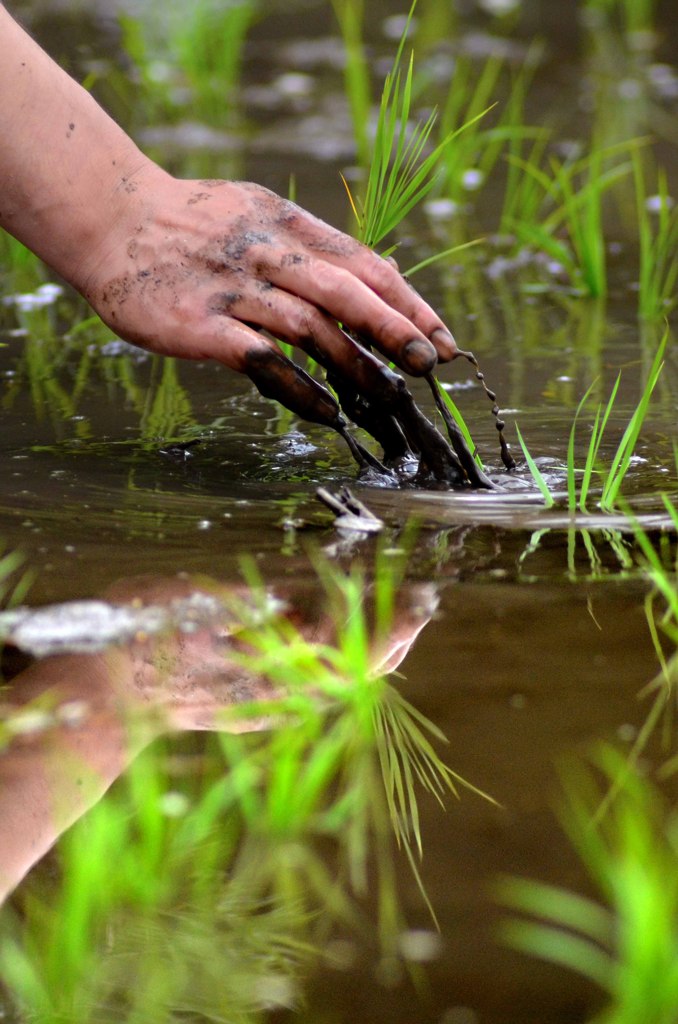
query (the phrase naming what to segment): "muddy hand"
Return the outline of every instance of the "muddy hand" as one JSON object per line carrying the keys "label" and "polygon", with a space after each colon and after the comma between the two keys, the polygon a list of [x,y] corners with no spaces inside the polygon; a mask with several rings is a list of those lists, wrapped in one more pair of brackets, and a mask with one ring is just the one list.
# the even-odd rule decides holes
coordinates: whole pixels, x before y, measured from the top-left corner
{"label": "muddy hand", "polygon": [[389,471],[362,445],[349,434],[347,424],[336,401],[330,392],[302,369],[276,349],[267,347],[252,352],[247,360],[247,374],[263,396],[278,401],[297,415],[305,419],[334,429],[343,437],[361,470],[371,468],[383,475],[389,475]]}
{"label": "muddy hand", "polygon": [[97,250],[71,277],[102,317],[120,336],[159,353],[190,358],[212,357],[241,372],[253,354],[272,344],[254,328],[262,328],[286,342],[303,347],[307,344],[322,352],[332,347],[340,333],[338,321],[361,334],[385,356],[410,374],[422,375],[456,354],[455,340],[437,315],[402,278],[395,267],[361,244],[266,189],[253,184],[221,181],[184,181],[173,178],[147,160],[125,182],[128,198],[125,214],[109,227]]}
{"label": "muddy hand", "polygon": [[[437,315],[400,276],[396,267],[353,239],[256,184],[213,180],[193,181],[176,179],[148,158],[82,87],[58,67],[0,5],[0,137],[12,140],[12,146],[0,146],[0,224],[38,254],[86,297],[102,318],[119,336],[157,353],[193,359],[212,358],[245,373],[249,357],[273,346],[253,325],[297,346],[306,340],[322,352],[337,335],[339,322],[368,339],[370,344],[408,373],[422,375],[456,354],[455,340]],[[38,112],[39,132],[25,111]]]}

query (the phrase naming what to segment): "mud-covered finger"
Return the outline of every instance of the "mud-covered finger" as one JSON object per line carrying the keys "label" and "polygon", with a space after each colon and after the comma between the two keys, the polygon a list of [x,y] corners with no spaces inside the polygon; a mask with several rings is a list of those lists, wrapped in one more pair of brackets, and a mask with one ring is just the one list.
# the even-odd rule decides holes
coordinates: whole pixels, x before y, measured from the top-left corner
{"label": "mud-covered finger", "polygon": [[[389,307],[402,315],[434,345],[439,361],[448,361],[457,355],[457,347],[452,332],[434,310],[402,276],[395,260],[391,257],[384,259],[362,244],[293,204],[284,202],[286,216],[281,219],[295,248],[301,242],[305,250],[318,260],[348,273],[353,280],[357,279]],[[356,329],[360,329],[348,314],[351,304],[346,304],[339,316],[332,310],[339,320]],[[301,254],[289,254],[289,259],[299,262]]]}
{"label": "mud-covered finger", "polygon": [[366,338],[384,355],[412,375],[420,376],[432,370],[438,359],[438,349],[407,317],[389,305],[369,287],[347,270],[313,258],[296,255],[292,258],[283,260],[281,266],[269,270],[270,280],[280,288],[305,300]]}
{"label": "mud-covered finger", "polygon": [[[330,383],[337,393],[345,413],[380,443],[388,460],[396,460],[408,453],[408,447],[402,432],[389,414],[397,408],[399,392],[406,386],[403,379],[376,356],[341,330],[333,319],[308,303],[279,289],[268,289],[240,298],[236,305],[229,299],[228,311],[245,319],[250,323],[258,322],[277,337],[295,345],[310,355],[326,369]],[[217,308],[217,296],[211,306]]]}

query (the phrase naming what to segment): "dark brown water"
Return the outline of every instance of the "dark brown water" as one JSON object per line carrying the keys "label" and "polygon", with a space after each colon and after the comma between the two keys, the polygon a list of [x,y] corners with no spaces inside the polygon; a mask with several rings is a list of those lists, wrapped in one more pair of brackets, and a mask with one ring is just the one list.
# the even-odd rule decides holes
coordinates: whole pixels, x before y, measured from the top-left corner
{"label": "dark brown water", "polygon": [[[589,549],[562,513],[544,511],[526,468],[503,477],[489,404],[468,365],[460,360],[440,372],[466,417],[490,472],[506,484],[506,494],[478,496],[355,488],[363,501],[387,522],[393,544],[411,514],[422,523],[410,575],[437,582],[442,604],[403,666],[402,691],[447,733],[452,767],[498,800],[501,810],[467,794],[442,814],[436,804],[423,802],[424,880],[441,924],[442,942],[421,992],[405,980],[386,985],[370,940],[357,945],[357,964],[348,971],[320,970],[309,980],[305,1007],[281,1020],[421,1024],[550,1024],[588,1020],[599,997],[579,980],[506,950],[495,939],[497,917],[488,886],[498,873],[516,873],[579,888],[587,884],[552,815],[558,791],[554,762],[600,737],[629,745],[648,710],[636,695],[658,670],[642,605],[647,586],[632,561],[625,566],[605,529],[623,524],[594,514],[579,523],[591,529]],[[307,547],[335,543],[331,518],[315,499],[315,489],[355,481],[355,467],[340,438],[294,420],[256,395],[247,382],[212,364],[169,364],[112,342],[101,348],[95,328],[69,335],[88,312],[67,292],[33,312],[18,309],[10,283],[0,293],[3,467],[0,483],[0,534],[9,548],[20,548],[38,573],[29,599],[36,604],[95,596],[115,579],[139,573],[205,572],[224,581],[237,580],[242,553],[254,554],[266,579],[312,579]],[[555,491],[564,491],[567,439],[576,403],[594,378],[604,400],[621,366],[625,372],[609,438],[615,443],[636,401],[663,327],[643,327],[636,318],[634,243],[621,211],[612,209],[610,295],[606,305],[571,296],[557,275],[549,279],[538,266],[508,264],[501,249],[484,244],[462,272],[451,266],[419,276],[417,285],[446,316],[462,347],[473,349],[504,410],[509,440],[519,451],[512,424],[516,419]],[[285,193],[294,173],[299,202],[339,226],[350,222],[338,171],[351,163],[351,139],[336,62],[341,49],[327,4],[267,15],[256,28],[245,57],[241,144],[234,150],[215,134],[195,148],[195,128],[146,126],[105,72],[96,89],[118,116],[129,119],[158,159],[180,173],[246,177]],[[652,47],[630,54],[618,32],[602,40],[616,56],[608,67],[594,57],[594,37],[575,16],[576,4],[535,3],[525,4],[514,30],[467,3],[451,21],[450,50],[482,54],[503,46],[520,62],[532,36],[545,37],[546,51],[528,98],[528,117],[546,116],[564,140],[576,136],[583,120],[596,117],[593,95],[617,95],[616,114],[627,117],[631,134],[654,131],[674,189],[678,180],[675,95],[657,96],[648,67],[667,65],[678,75],[669,4]],[[649,526],[661,509],[660,490],[677,493],[672,448],[678,404],[678,368],[674,338],[625,490]],[[117,39],[110,15],[44,15],[35,3],[36,27],[52,51],[85,66],[101,54],[102,27]],[[403,230],[401,266],[413,262],[457,230],[434,212]],[[491,231],[499,197],[489,188],[466,216],[473,235]],[[403,869],[403,905],[412,927],[431,927],[419,893]],[[377,57],[393,52],[381,29],[392,5],[369,5],[369,30]],[[167,445],[196,438],[187,457]],[[414,394],[430,410],[428,392],[417,384]],[[356,550],[370,559],[370,540]]]}

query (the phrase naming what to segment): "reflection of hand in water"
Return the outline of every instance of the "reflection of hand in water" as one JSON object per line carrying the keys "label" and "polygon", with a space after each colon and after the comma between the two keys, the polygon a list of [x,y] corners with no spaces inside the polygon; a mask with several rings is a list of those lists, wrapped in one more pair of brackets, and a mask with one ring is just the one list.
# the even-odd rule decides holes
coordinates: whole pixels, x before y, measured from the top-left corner
{"label": "reflection of hand in water", "polygon": [[[17,736],[0,757],[0,900],[8,894],[69,825],[96,802],[142,748],[162,733],[196,729],[223,729],[236,732],[260,729],[268,723],[260,717],[229,717],[227,712],[239,704],[276,699],[276,690],[270,681],[244,668],[231,654],[242,650],[241,627],[228,604],[234,597],[247,598],[245,589],[213,585],[200,588],[224,600],[221,611],[192,631],[177,630],[157,637],[137,636],[131,643],[94,654],[62,653],[34,663],[14,679],[7,698],[12,708],[37,700],[55,710],[47,729]],[[392,671],[400,664],[436,606],[430,587],[401,587],[391,629],[384,640],[373,643],[372,658],[375,675]],[[117,583],[106,596],[113,604],[164,606],[197,590],[189,579],[148,580]],[[334,629],[329,616],[319,615],[317,595],[284,594],[285,616],[308,642],[332,643]],[[81,717],[58,712],[81,709]]]}

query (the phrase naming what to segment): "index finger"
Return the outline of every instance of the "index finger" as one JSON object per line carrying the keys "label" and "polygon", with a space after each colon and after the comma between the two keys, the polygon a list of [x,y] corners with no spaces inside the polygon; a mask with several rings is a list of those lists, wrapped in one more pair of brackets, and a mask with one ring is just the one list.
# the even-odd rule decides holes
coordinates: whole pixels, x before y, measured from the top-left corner
{"label": "index finger", "polygon": [[455,357],[458,350],[453,334],[434,310],[399,272],[394,265],[360,243],[356,243],[357,248],[349,260],[339,261],[330,251],[325,254],[326,262],[348,270],[393,309],[400,313],[422,333],[435,346],[439,361],[447,361]]}
{"label": "index finger", "polygon": [[374,345],[388,358],[412,375],[422,375],[432,370],[438,358],[438,344],[447,353],[451,337],[445,330],[438,327],[438,317],[432,327],[430,338],[405,315],[391,305],[351,271],[314,256],[294,252],[285,254],[278,266],[265,268],[270,282],[320,309]]}
{"label": "index finger", "polygon": [[[331,265],[348,272],[366,286],[388,306],[406,318],[435,347],[439,361],[446,361],[455,357],[458,350],[452,333],[434,310],[416,291],[399,272],[395,261],[384,259],[368,247],[291,203],[287,203],[284,221],[290,243],[296,248],[301,240],[306,252]],[[351,303],[346,300],[345,316],[339,316],[346,324],[351,322]],[[378,315],[378,308],[363,308],[363,312],[370,320]]]}

